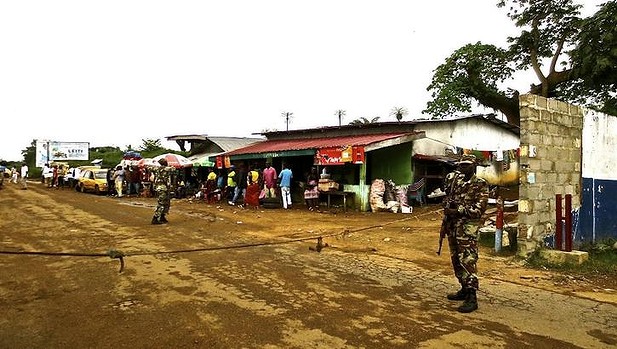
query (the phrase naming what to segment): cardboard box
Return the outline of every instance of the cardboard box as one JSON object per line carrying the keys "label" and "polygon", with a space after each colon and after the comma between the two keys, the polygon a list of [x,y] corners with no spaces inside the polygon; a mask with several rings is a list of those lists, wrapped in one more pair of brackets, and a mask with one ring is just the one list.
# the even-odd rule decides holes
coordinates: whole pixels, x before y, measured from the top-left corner
{"label": "cardboard box", "polygon": [[339,189],[339,184],[333,181],[327,180],[328,181],[320,180],[319,181],[318,186],[318,190],[323,191],[335,191]]}

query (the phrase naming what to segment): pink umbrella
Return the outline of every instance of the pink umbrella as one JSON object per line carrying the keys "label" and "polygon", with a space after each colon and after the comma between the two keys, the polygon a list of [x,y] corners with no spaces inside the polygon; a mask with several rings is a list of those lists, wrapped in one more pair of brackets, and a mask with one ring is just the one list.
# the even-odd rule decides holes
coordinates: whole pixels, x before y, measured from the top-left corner
{"label": "pink umbrella", "polygon": [[191,161],[185,157],[179,154],[167,153],[168,154],[164,154],[154,157],[153,159],[158,165],[158,160],[164,157],[167,161],[169,166],[172,166],[178,168],[183,168],[192,167],[193,165]]}
{"label": "pink umbrella", "polygon": [[140,167],[145,167],[160,166],[158,162],[151,158],[143,158],[139,160],[138,160],[136,164]]}

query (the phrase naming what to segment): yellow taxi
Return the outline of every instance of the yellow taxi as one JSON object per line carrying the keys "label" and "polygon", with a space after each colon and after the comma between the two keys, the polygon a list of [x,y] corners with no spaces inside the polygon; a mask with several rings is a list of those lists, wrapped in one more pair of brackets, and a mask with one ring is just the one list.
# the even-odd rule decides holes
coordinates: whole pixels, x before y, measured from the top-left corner
{"label": "yellow taxi", "polygon": [[97,194],[106,194],[108,190],[107,183],[107,175],[108,169],[95,168],[93,169],[83,169],[77,182],[76,186],[76,190],[82,192],[93,192]]}

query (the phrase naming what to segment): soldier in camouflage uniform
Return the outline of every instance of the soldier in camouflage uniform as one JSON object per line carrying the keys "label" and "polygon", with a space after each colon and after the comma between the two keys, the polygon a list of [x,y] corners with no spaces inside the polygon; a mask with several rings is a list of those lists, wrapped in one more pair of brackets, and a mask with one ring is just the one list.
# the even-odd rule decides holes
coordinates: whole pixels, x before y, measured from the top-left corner
{"label": "soldier in camouflage uniform", "polygon": [[446,198],[444,202],[444,211],[447,229],[447,233],[451,259],[455,275],[461,285],[461,289],[457,293],[448,294],[447,298],[451,300],[462,300],[465,302],[458,308],[459,312],[468,313],[478,309],[476,293],[479,286],[476,271],[476,264],[478,257],[478,231],[482,222],[488,199],[488,185],[484,179],[476,177],[475,172],[477,163],[474,155],[464,155],[459,162],[457,169],[446,176],[445,183]]}
{"label": "soldier in camouflage uniform", "polygon": [[158,200],[156,209],[151,224],[164,224],[168,222],[165,216],[168,214],[170,207],[170,197],[171,199],[170,191],[172,183],[172,177],[175,170],[174,168],[169,166],[166,159],[163,158],[158,161],[161,166],[153,171],[154,180],[153,181],[154,187]]}

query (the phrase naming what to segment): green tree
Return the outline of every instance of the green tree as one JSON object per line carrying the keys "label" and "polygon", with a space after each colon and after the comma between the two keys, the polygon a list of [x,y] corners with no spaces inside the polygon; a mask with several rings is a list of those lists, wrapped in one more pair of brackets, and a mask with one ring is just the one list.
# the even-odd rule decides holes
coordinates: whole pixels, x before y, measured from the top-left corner
{"label": "green tree", "polygon": [[[432,98],[424,112],[433,115],[444,116],[459,112],[470,112],[474,101],[485,107],[500,111],[505,115],[509,123],[518,125],[520,121],[518,102],[519,91],[508,88],[500,88],[501,84],[509,80],[515,71],[532,69],[539,82],[531,85],[530,92],[546,97],[554,97],[570,102],[583,102],[587,106],[602,109],[614,102],[617,62],[617,46],[615,37],[617,33],[617,10],[614,0],[605,3],[595,15],[587,19],[580,19],[580,6],[569,0],[499,0],[496,6],[509,8],[507,15],[521,30],[519,36],[507,38],[510,45],[507,49],[481,43],[469,44],[458,49],[434,70],[434,76],[427,90],[431,91]],[[599,47],[604,47],[599,51],[595,51]]]}
{"label": "green tree", "polygon": [[390,116],[393,116],[400,122],[404,116],[408,115],[408,111],[406,108],[402,107],[393,107],[390,112]]}
{"label": "green tree", "polygon": [[[160,139],[142,139],[143,144],[139,147],[140,151],[149,152],[153,152],[158,151],[164,149],[162,146],[161,141]],[[130,150],[130,146],[128,146],[129,151]]]}
{"label": "green tree", "polygon": [[583,20],[577,39],[577,45],[571,53],[573,64],[572,74],[574,78],[572,84],[563,89],[563,93],[571,100],[612,115],[617,115],[617,1],[611,1],[606,3],[592,16]]}
{"label": "green tree", "polygon": [[379,117],[378,116],[371,119],[370,120],[364,117],[361,117],[350,122],[349,125],[359,125],[375,123],[381,118]]}

